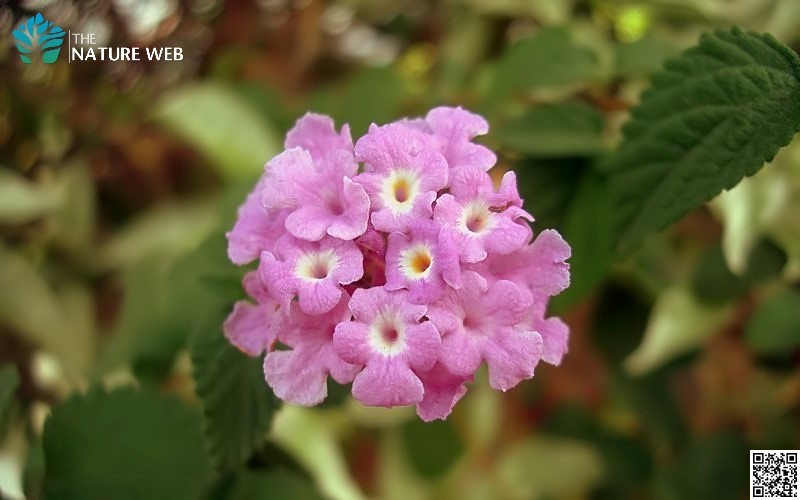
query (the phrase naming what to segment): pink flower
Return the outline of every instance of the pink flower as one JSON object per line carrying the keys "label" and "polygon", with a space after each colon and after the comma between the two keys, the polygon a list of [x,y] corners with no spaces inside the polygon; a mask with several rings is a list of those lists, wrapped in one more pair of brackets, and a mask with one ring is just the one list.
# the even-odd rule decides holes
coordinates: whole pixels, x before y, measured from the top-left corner
{"label": "pink flower", "polygon": [[331,151],[343,150],[352,154],[353,146],[349,126],[345,124],[340,133],[336,132],[334,122],[330,117],[313,113],[308,113],[297,121],[294,128],[288,132],[285,142],[285,149],[298,147],[308,151],[316,165],[324,165]]}
{"label": "pink flower", "polygon": [[486,265],[484,276],[491,276],[495,279],[506,279],[526,288],[533,292],[549,296],[557,295],[569,286],[569,264],[565,261],[571,256],[571,248],[555,230],[545,230],[540,233],[532,243],[508,255],[493,255],[485,261]]}
{"label": "pink flower", "polygon": [[437,419],[445,419],[451,412],[456,403],[467,393],[465,382],[472,382],[473,376],[458,376],[451,373],[441,362],[437,362],[430,370],[419,375],[424,387],[424,397],[417,405],[417,414],[422,420],[427,422]]}
{"label": "pink flower", "polygon": [[522,324],[527,309],[531,307],[531,296],[509,281],[501,280],[489,286],[486,280],[472,270],[464,273],[462,289],[450,290],[440,302],[430,306],[427,315],[442,334],[442,343],[440,361],[454,375],[465,377],[474,373],[483,360],[488,364],[490,385],[495,389],[504,390],[511,388],[524,379],[531,378],[542,353],[542,339],[539,333],[525,329]]}
{"label": "pink flower", "polygon": [[371,221],[376,230],[387,232],[404,231],[412,220],[430,218],[433,203],[439,190],[446,186],[448,178],[447,165],[443,157],[433,149],[434,145],[429,136],[413,128],[399,124],[392,124],[381,127],[371,126],[368,134],[360,139],[355,146],[357,160],[365,162],[365,172],[357,176],[357,181],[363,185],[370,198],[372,205]]}
{"label": "pink flower", "polygon": [[266,180],[266,175],[263,175],[252,192],[248,196],[245,202],[238,210],[238,216],[233,228],[226,235],[228,242],[228,255],[232,262],[239,265],[246,264],[258,258],[263,250],[271,251],[277,241],[284,232],[284,222],[288,213],[284,211],[266,209],[261,203],[261,196]]}
{"label": "pink flower", "polygon": [[309,314],[322,314],[331,310],[339,301],[343,292],[339,285],[353,283],[363,276],[363,257],[354,242],[327,238],[317,242],[309,242],[289,237],[278,242],[276,254],[266,251],[262,254],[259,271],[271,295],[284,307],[288,307],[292,298],[297,297],[300,309]]}
{"label": "pink flower", "polygon": [[421,401],[424,395],[423,385],[417,374],[431,369],[437,359],[440,342],[439,333],[430,321],[421,321],[427,310],[426,306],[409,304],[406,291],[389,292],[382,287],[356,290],[348,304],[354,316],[354,321],[341,323],[336,327],[334,335],[334,348],[342,359],[353,364],[364,365],[364,369],[356,376],[353,385],[353,395],[366,405],[387,407],[416,404]]}
{"label": "pink flower", "polygon": [[261,179],[240,208],[235,226],[227,233],[229,258],[240,265],[259,258],[259,266],[242,281],[250,299],[237,302],[223,327],[228,341],[250,356],[264,355],[264,378],[278,397],[295,404],[314,405],[326,399],[328,377],[341,384],[352,382],[352,395],[364,404],[378,406],[414,405],[421,420],[447,419],[484,362],[488,367],[490,386],[504,391],[533,376],[539,360],[559,365],[568,349],[568,327],[557,317],[545,317],[549,299],[569,286],[569,247],[557,232],[545,229],[533,240],[532,216],[524,210],[513,172],[507,172],[496,190],[487,171],[497,162],[494,152],[472,140],[489,131],[485,119],[460,108],[439,107],[422,118],[403,119],[383,126],[374,125],[354,145],[347,124],[337,131],[331,118],[310,113],[300,118],[285,139],[286,150],[268,162]]}
{"label": "pink flower", "polygon": [[458,250],[451,240],[445,237],[440,237],[441,227],[432,221],[426,219],[412,222],[407,233],[390,233],[386,258],[386,290],[408,289],[408,300],[414,304],[429,304],[442,296],[446,286],[460,287],[461,275],[459,267]]}
{"label": "pink flower", "polygon": [[257,272],[250,272],[243,278],[243,284],[249,295],[256,300],[255,304],[249,301],[244,300],[236,302],[233,310],[224,323],[223,330],[226,337],[231,343],[241,351],[250,356],[257,356],[266,350],[270,349],[275,340],[275,333],[273,325],[277,316],[278,304],[269,295],[259,277]]}
{"label": "pink flower", "polygon": [[351,315],[347,307],[349,296],[343,294],[339,303],[328,313],[321,315],[307,315],[293,302],[286,313],[281,315],[276,319],[274,328],[279,341],[293,349],[272,351],[266,355],[264,362],[264,371],[266,380],[277,396],[288,402],[309,406],[315,405],[323,401],[327,395],[326,381],[329,374],[336,382],[342,384],[351,382],[362,367],[346,363],[335,352],[333,346],[333,336],[335,327],[340,323],[350,321]]}
{"label": "pink flower", "polygon": [[472,139],[477,136],[487,134],[489,129],[488,124],[483,117],[469,112],[459,107],[440,107],[432,109],[426,116],[425,120],[440,145],[440,149],[447,161],[452,172],[463,168],[478,169],[482,171],[487,171],[496,163],[497,157],[493,152],[484,146],[473,143]]}
{"label": "pink flower", "polygon": [[473,263],[483,261],[490,252],[503,255],[512,253],[522,247],[529,239],[531,235],[530,227],[523,221],[533,221],[532,217],[519,207],[520,201],[515,188],[511,189],[508,185],[515,182],[513,175],[504,178],[504,186],[499,193],[495,193],[490,178],[486,173],[473,169],[462,169],[454,174],[450,194],[444,194],[437,201],[433,218],[443,226],[443,230],[461,248],[461,258],[464,262]]}

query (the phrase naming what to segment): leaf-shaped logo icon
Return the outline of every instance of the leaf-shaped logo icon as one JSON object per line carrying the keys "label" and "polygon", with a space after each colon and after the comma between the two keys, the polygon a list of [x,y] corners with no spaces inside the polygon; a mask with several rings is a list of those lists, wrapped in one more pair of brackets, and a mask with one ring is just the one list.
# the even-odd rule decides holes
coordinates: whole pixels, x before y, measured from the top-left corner
{"label": "leaf-shaped logo icon", "polygon": [[62,28],[58,27],[43,17],[39,12],[19,26],[12,32],[23,63],[30,64],[39,57],[45,64],[53,64],[58,58],[66,33]]}

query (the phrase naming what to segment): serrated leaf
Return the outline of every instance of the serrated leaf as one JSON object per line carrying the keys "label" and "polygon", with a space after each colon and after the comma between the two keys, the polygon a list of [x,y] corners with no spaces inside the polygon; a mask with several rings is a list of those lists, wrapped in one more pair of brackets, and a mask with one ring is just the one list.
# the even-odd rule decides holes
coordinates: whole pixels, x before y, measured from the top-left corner
{"label": "serrated leaf", "polygon": [[629,249],[650,233],[678,220],[723,190],[731,188],[745,176],[753,174],[781,148],[789,142],[800,126],[800,58],[770,36],[746,33],[739,29],[728,31],[720,30],[702,37],[699,45],[688,50],[679,57],[667,62],[663,71],[654,76],[652,88],[643,94],[641,104],[633,109],[631,121],[625,126],[623,143],[605,165],[612,178],[617,240],[620,248]]}
{"label": "serrated leaf", "polygon": [[578,102],[561,103],[534,107],[521,117],[502,126],[495,134],[498,141],[503,145],[523,153],[537,157],[580,156],[591,156],[600,152],[603,147],[601,135],[603,126],[603,117],[594,107]]}
{"label": "serrated leaf", "polygon": [[760,304],[748,322],[745,328],[745,340],[756,352],[766,354],[789,354],[795,349],[800,347],[800,312],[800,292],[787,290],[772,297]]}
{"label": "serrated leaf", "polygon": [[88,500],[160,498],[195,500],[211,480],[211,469],[203,446],[200,414],[180,401],[153,391],[125,388],[108,393],[95,387],[85,395],[75,395],[53,410],[52,416],[46,421],[43,438],[46,468],[43,499]]}
{"label": "serrated leaf", "polygon": [[156,106],[154,112],[155,118],[191,144],[210,159],[221,175],[230,179],[254,179],[263,171],[263,165],[282,149],[281,143],[271,125],[232,90],[222,85],[213,83],[201,83],[181,88],[165,96]]}
{"label": "serrated leaf", "polygon": [[733,309],[730,305],[716,305],[704,304],[694,297],[688,287],[677,286],[662,292],[654,306],[641,344],[624,362],[625,369],[632,375],[642,375],[656,369],[675,357],[699,347],[725,323],[730,319]]}
{"label": "serrated leaf", "polygon": [[265,381],[261,361],[257,358],[250,358],[232,346],[223,335],[222,326],[225,314],[212,314],[197,333],[191,351],[197,395],[203,402],[206,440],[212,456],[219,470],[233,470],[245,461],[264,438],[279,402]]}

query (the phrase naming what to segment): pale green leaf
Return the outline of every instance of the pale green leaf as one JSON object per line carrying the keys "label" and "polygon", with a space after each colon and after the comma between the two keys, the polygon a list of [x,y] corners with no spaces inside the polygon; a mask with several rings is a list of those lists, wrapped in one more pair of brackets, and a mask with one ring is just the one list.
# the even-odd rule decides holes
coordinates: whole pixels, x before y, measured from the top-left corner
{"label": "pale green leaf", "polygon": [[536,88],[553,87],[594,80],[603,74],[598,56],[591,50],[576,44],[564,28],[544,28],[533,35],[514,44],[505,52],[498,64],[488,99],[493,100],[511,93],[522,92]]}
{"label": "pale green leaf", "polygon": [[88,500],[160,498],[196,500],[211,481],[211,468],[203,446],[200,414],[180,401],[149,390],[120,389],[109,393],[95,387],[85,395],[75,395],[55,409],[45,425],[43,440],[46,468],[43,499]]}
{"label": "pale green leaf", "polygon": [[621,43],[616,47],[615,56],[615,69],[618,74],[625,76],[648,76],[660,69],[664,62],[669,58],[678,54],[679,50],[675,44],[661,38],[653,37],[646,37],[631,43]]}
{"label": "pale green leaf", "polygon": [[701,302],[694,297],[688,287],[676,286],[664,291],[658,298],[652,310],[642,342],[633,353],[629,355],[624,364],[626,370],[633,375],[642,375],[654,370],[680,355],[700,347],[730,319],[734,310],[731,305],[712,305]]}
{"label": "pale green leaf", "polygon": [[789,142],[800,126],[800,61],[795,53],[769,36],[747,33],[735,28],[732,32],[720,30],[702,37],[699,45],[666,63],[664,70],[653,77],[653,87],[643,94],[641,104],[633,109],[631,121],[624,128],[625,140],[605,165],[612,177],[618,245],[628,249],[640,242],[643,237],[681,218],[724,189],[730,189],[745,176],[753,174],[781,148]]}
{"label": "pale green leaf", "polygon": [[497,476],[502,483],[505,491],[510,493],[509,498],[584,498],[603,477],[603,467],[600,456],[596,449],[583,442],[566,438],[546,437],[541,436],[520,441],[508,448],[498,459],[496,466]]}
{"label": "pale green leaf", "polygon": [[269,123],[246,103],[231,89],[216,83],[201,83],[183,87],[168,94],[155,106],[154,117],[190,143],[209,159],[225,178],[251,179],[257,177],[263,170],[263,165],[282,149],[281,141]]}
{"label": "pale green leaf", "polygon": [[263,441],[279,402],[265,382],[261,360],[246,355],[231,345],[223,334],[222,325],[226,314],[211,314],[200,328],[193,342],[191,351],[197,395],[203,402],[206,440],[213,459],[220,470],[233,470],[243,463],[252,453],[256,446]]}
{"label": "pale green leaf", "polygon": [[51,213],[61,202],[63,192],[55,182],[34,183],[9,170],[0,168],[0,223],[12,224],[25,222]]}
{"label": "pale green leaf", "polygon": [[0,246],[0,282],[5,285],[0,287],[0,321],[8,325],[33,343],[57,356],[71,378],[86,373],[94,353],[94,343],[93,332],[87,328],[85,312],[67,310],[66,304],[90,306],[79,297],[79,291],[66,303],[43,277],[37,267],[20,255]]}
{"label": "pale green leaf", "polygon": [[156,207],[144,213],[121,230],[99,250],[96,265],[102,270],[131,266],[148,258],[176,257],[187,254],[194,249],[218,226],[218,208],[215,200],[207,199],[182,201]]}
{"label": "pale green leaf", "polygon": [[293,456],[310,474],[318,487],[326,497],[335,498],[362,499],[364,495],[350,474],[336,432],[337,423],[332,414],[292,405],[284,405],[276,415],[271,432],[272,439]]}
{"label": "pale green leaf", "polygon": [[86,259],[91,251],[94,240],[94,230],[96,215],[96,197],[94,179],[88,164],[76,162],[65,166],[58,173],[58,180],[64,193],[63,200],[60,206],[53,214],[53,237],[60,246],[69,251]]}

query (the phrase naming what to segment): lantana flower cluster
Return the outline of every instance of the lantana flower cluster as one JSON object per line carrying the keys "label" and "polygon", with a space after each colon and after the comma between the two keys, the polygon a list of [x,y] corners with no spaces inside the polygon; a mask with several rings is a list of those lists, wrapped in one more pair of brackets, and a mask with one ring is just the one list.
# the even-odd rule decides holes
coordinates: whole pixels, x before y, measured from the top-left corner
{"label": "lantana flower cluster", "polygon": [[472,140],[489,130],[484,118],[460,108],[439,107],[430,111],[424,119],[407,119],[380,126],[374,124],[354,145],[347,124],[337,131],[332,118],[310,113],[300,119],[286,137],[285,150],[267,163],[263,176],[240,208],[236,224],[228,234],[230,260],[241,265],[259,259],[258,268],[245,275],[243,285],[251,300],[237,302],[224,327],[226,338],[246,354],[264,357],[264,378],[277,396],[293,404],[315,406],[327,397],[327,377],[341,384],[352,383],[352,395],[366,405],[387,407],[415,405],[421,420],[446,419],[483,363],[487,365],[490,386],[503,392],[532,377],[539,360],[558,365],[567,350],[568,327],[559,319],[545,317],[548,299],[568,287],[570,248],[555,230],[544,230],[534,238],[531,215],[524,210],[513,171],[505,173],[497,188],[488,172],[498,160],[493,152]]}

